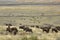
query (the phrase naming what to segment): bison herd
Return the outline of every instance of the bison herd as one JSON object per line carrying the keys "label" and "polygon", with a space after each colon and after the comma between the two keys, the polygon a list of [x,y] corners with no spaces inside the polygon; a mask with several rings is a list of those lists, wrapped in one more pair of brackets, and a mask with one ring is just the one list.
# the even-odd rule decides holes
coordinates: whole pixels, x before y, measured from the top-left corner
{"label": "bison herd", "polygon": [[[30,27],[34,28],[35,27],[42,30],[44,32],[49,33],[51,29],[51,32],[56,32],[57,34],[60,30],[60,26],[56,26],[48,24],[45,24],[41,26],[37,25],[30,25]],[[18,33],[18,29],[16,27],[12,27],[11,29],[12,24],[6,24],[6,26],[8,26],[6,29],[7,32],[12,33],[15,35]],[[29,32],[33,33],[33,29],[30,28],[24,25],[20,25],[19,28],[19,29],[23,29],[25,32]]]}

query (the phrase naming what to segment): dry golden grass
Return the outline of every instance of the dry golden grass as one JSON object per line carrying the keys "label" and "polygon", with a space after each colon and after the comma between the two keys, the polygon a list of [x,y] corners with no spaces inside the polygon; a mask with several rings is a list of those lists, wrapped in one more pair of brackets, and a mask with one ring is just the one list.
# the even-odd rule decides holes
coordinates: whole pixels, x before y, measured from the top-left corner
{"label": "dry golden grass", "polygon": [[[29,12],[37,12],[38,14],[38,11],[40,15],[41,11],[43,13],[47,12],[45,13],[51,14],[52,13],[53,14],[60,14],[60,10],[59,12],[60,6],[17,6],[19,7],[15,6],[9,6],[11,7],[6,6],[2,6],[4,7],[0,7],[0,13],[1,11],[6,12],[14,12],[12,13],[21,11],[24,12],[24,11]],[[52,12],[50,13],[48,12]]]}
{"label": "dry golden grass", "polygon": [[[33,33],[27,33],[22,30],[19,30],[19,33],[17,35],[8,34],[8,35],[6,35],[4,34],[5,33],[6,26],[0,26],[0,30],[3,34],[0,35],[0,40],[35,40],[36,37],[36,40],[38,39],[38,40],[60,40],[60,32],[59,33],[52,33],[51,32],[47,34],[47,33],[44,32],[44,33],[40,29],[37,29],[37,28],[32,28],[33,29]],[[19,15],[18,13],[25,13],[24,15],[27,15],[28,14],[28,15],[35,15],[36,14],[38,16],[39,14],[44,13],[44,14],[49,14],[52,15],[52,14],[60,14],[60,6],[18,6],[18,7],[17,6],[10,6],[9,8],[8,6],[3,6],[3,7],[0,7],[0,13],[4,13],[5,14],[11,13],[11,14],[14,13],[16,15],[15,13],[16,13]],[[59,21],[60,21],[60,16],[49,17],[47,16],[47,17],[42,17],[41,15],[40,17],[19,17],[17,18],[17,17],[8,17],[6,18],[6,17],[0,17],[0,23],[6,23],[6,22],[10,22],[10,23],[16,23],[16,24],[20,24],[21,22],[22,24],[31,24],[32,25],[32,24],[38,24],[38,25],[44,24],[44,23],[49,23],[49,24],[60,25]],[[11,20],[15,22],[10,22],[10,21],[7,21],[7,20]],[[26,20],[23,20],[26,19]],[[17,28],[18,28],[18,25]],[[33,38],[30,37],[33,37]],[[4,21],[4,20],[6,20]],[[26,13],[27,13],[27,14]],[[15,21],[14,21],[15,20]],[[5,21],[6,21],[6,22]],[[31,39],[30,39],[31,38]],[[33,39],[34,38],[34,39]]]}
{"label": "dry golden grass", "polygon": [[[19,30],[19,33],[16,35],[10,34],[6,35],[4,34],[0,34],[0,40],[60,40],[60,32],[58,33],[51,33],[53,32],[48,33],[42,32],[43,31],[37,28],[32,28],[33,32],[34,33],[27,33],[23,31]],[[1,30],[0,31],[3,30],[5,30],[5,25],[3,29],[1,25],[0,28]],[[4,33],[6,31],[1,31]]]}

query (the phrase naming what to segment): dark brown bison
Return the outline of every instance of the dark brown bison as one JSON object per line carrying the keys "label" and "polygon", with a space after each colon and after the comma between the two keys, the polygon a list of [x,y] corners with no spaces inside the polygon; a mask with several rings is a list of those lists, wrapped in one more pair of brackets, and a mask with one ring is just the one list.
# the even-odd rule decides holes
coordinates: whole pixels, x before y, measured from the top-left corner
{"label": "dark brown bison", "polygon": [[54,32],[58,33],[58,31],[56,27],[53,27],[52,30],[52,32]]}
{"label": "dark brown bison", "polygon": [[24,31],[33,33],[32,30],[33,29],[31,29],[27,27],[26,28],[25,26]]}
{"label": "dark brown bison", "polygon": [[14,28],[10,28],[14,35],[16,35],[18,31],[16,27],[12,27]]}
{"label": "dark brown bison", "polygon": [[33,32],[31,31],[33,30],[28,27],[23,26],[19,26],[20,29],[22,29],[27,32]]}
{"label": "dark brown bison", "polygon": [[21,29],[24,29],[26,27],[23,25],[18,27]]}
{"label": "dark brown bison", "polygon": [[18,31],[16,27],[11,27],[13,28],[7,28],[6,31],[7,31],[14,34],[15,35],[16,35]]}
{"label": "dark brown bison", "polygon": [[49,33],[50,29],[50,27],[42,27],[40,28],[44,31],[42,32],[46,31],[44,32]]}
{"label": "dark brown bison", "polygon": [[6,28],[6,32],[7,31],[10,33],[14,33],[12,34],[16,35],[18,31],[16,27],[14,27],[10,28],[11,25],[12,27],[12,24],[6,24],[6,26],[9,26]]}
{"label": "dark brown bison", "polygon": [[43,33],[45,31],[47,33],[49,33],[50,30],[52,26],[53,25],[47,24],[44,25],[39,28],[42,29]]}
{"label": "dark brown bison", "polygon": [[60,26],[56,26],[57,30],[60,31]]}
{"label": "dark brown bison", "polygon": [[52,32],[54,32],[58,33],[59,30],[60,32],[60,26],[56,26],[52,28]]}

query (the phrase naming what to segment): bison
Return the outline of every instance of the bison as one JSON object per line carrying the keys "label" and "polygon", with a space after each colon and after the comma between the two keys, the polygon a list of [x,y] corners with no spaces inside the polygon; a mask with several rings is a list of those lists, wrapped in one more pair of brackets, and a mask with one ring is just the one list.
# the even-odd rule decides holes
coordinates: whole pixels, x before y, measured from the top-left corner
{"label": "bison", "polygon": [[20,29],[22,29],[27,32],[33,32],[31,31],[33,30],[28,27],[23,26],[19,26]]}
{"label": "bison", "polygon": [[6,32],[7,31],[10,33],[14,33],[12,34],[16,35],[18,31],[19,30],[15,27],[10,28],[11,25],[12,27],[12,24],[7,24],[5,25],[9,27],[6,28]]}
{"label": "bison", "polygon": [[46,31],[44,32],[49,33],[50,29],[50,27],[42,27],[40,28],[44,31],[42,32]]}
{"label": "bison", "polygon": [[21,29],[24,29],[26,27],[23,25],[18,27]]}
{"label": "bison", "polygon": [[16,35],[18,31],[16,27],[11,27],[13,28],[7,28],[6,31],[7,31],[14,34],[15,35]]}
{"label": "bison", "polygon": [[31,29],[27,27],[26,28],[25,26],[24,31],[28,32],[32,32],[32,29]]}
{"label": "bison", "polygon": [[16,27],[14,27],[12,28],[9,29],[14,33],[12,34],[16,35],[18,31]]}
{"label": "bison", "polygon": [[43,30],[43,32],[46,31],[44,32],[49,33],[50,30],[53,25],[47,24],[46,24],[41,27],[39,28]]}
{"label": "bison", "polygon": [[54,32],[58,33],[59,30],[60,32],[60,26],[56,26],[52,28],[52,32]]}
{"label": "bison", "polygon": [[52,30],[52,32],[54,32],[58,33],[58,31],[56,27],[53,27]]}
{"label": "bison", "polygon": [[60,31],[60,26],[56,26],[57,30]]}

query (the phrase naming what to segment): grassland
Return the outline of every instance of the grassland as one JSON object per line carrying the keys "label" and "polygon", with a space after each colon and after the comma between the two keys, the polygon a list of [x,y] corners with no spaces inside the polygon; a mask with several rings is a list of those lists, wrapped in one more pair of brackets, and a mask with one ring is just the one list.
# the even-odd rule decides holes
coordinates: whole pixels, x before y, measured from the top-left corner
{"label": "grassland", "polygon": [[[22,6],[2,6],[0,7],[0,16],[15,16],[15,17],[0,17],[0,24],[4,25],[4,23],[11,23],[17,25],[21,23],[21,24],[39,24],[39,25],[44,23],[57,24],[57,25],[60,24],[59,20],[60,21],[60,16],[43,16],[43,15],[60,15],[60,6],[59,5],[58,6],[43,6],[41,5],[41,6],[31,6],[29,5],[29,6],[24,6],[22,5]],[[16,17],[16,16],[20,16],[20,17]],[[34,16],[36,16],[34,17]],[[42,16],[41,15],[42,15]],[[22,16],[22,17],[21,16]],[[28,17],[27,17],[28,16]],[[17,20],[16,20],[17,19]]]}
{"label": "grassland", "polygon": [[[7,36],[6,33],[5,29],[6,31],[6,26],[0,26],[0,40],[60,40],[60,32],[56,33],[54,31],[52,34],[51,30],[49,33],[41,32],[43,31],[37,28],[32,28],[33,32],[34,33],[29,33],[24,31],[20,29],[19,28],[19,33],[18,31],[17,35],[10,34],[10,32]],[[17,28],[18,28],[18,27],[17,26]]]}
{"label": "grassland", "polygon": [[[60,16],[50,16],[53,15],[60,15],[60,6],[0,6],[0,23],[1,27],[0,25],[0,31],[3,33],[5,29],[6,29],[6,26],[3,24],[7,23],[11,23],[16,26],[17,26],[18,29],[19,24],[28,25],[33,25],[31,24],[37,25],[41,25],[45,23],[57,25],[60,25]],[[52,32],[48,33],[50,34],[44,33],[39,29],[35,28],[32,28],[34,33],[30,34],[31,33],[27,33],[25,32],[20,30],[20,32],[16,35],[15,36],[10,34],[9,35],[5,35],[3,34],[3,36],[0,32],[1,35],[0,36],[0,40],[60,40],[60,32],[58,33],[50,33]],[[43,16],[45,15],[51,15],[49,16]],[[16,17],[19,16],[21,17]],[[7,17],[6,18],[6,16],[7,16]]]}

